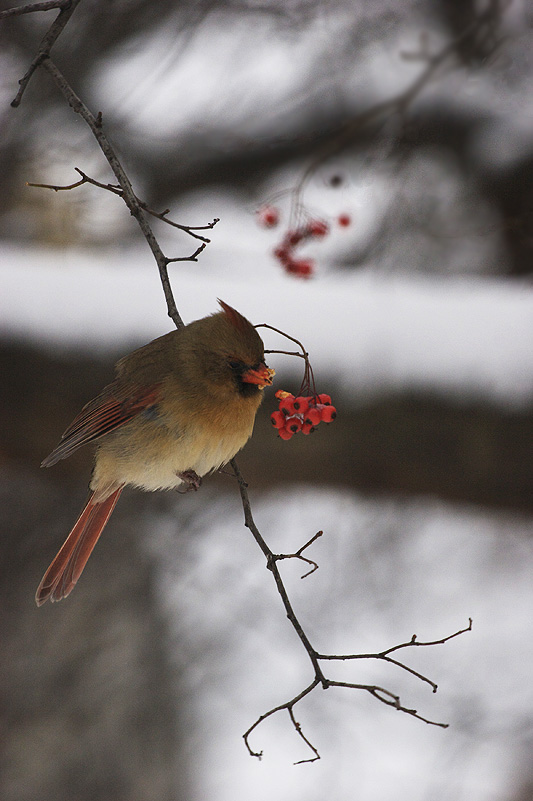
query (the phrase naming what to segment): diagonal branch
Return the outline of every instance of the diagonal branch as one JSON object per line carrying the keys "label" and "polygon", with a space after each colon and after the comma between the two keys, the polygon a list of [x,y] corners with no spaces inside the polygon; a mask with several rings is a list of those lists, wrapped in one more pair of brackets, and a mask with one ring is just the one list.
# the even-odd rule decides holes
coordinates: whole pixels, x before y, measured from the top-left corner
{"label": "diagonal branch", "polygon": [[312,646],[299,621],[295,614],[277,565],[277,559],[260,533],[254,521],[246,484],[236,462],[233,458],[230,464],[237,479],[245,517],[245,525],[251,532],[254,538],[266,557],[268,569],[272,572],[288,618],[302,643],[312,663],[317,681],[325,688],[329,685],[319,665],[316,651]]}
{"label": "diagonal branch", "polygon": [[132,215],[136,219],[157,263],[167,305],[168,315],[173,321],[178,329],[183,327],[184,323],[179,313],[173,296],[168,273],[168,265],[170,260],[164,255],[148,222],[144,211],[133,190],[132,184],[126,174],[118,157],[103,130],[101,114],[95,117],[76,94],[63,75],[50,58],[45,58],[42,62],[42,66],[50,75],[74,112],[80,115],[87,124],[95,137],[115,176],[122,191],[122,197]]}
{"label": "diagonal branch", "polygon": [[[36,70],[50,54],[50,52],[57,39],[64,29],[80,0],[68,0],[60,4],[56,3],[55,6],[61,8],[60,12],[41,41],[37,53],[31,63],[26,73],[19,82],[19,89],[15,98],[11,103],[14,108],[19,106],[23,95],[32,76]],[[42,5],[38,3],[25,7],[25,11],[19,13],[25,13],[45,9],[39,8]]]}
{"label": "diagonal branch", "polygon": [[45,0],[42,2],[33,3],[23,6],[15,7],[1,11],[0,12],[0,20],[5,18],[12,17],[34,12],[51,10],[56,8],[61,9],[67,9],[71,4],[71,0]]}
{"label": "diagonal branch", "polygon": [[257,528],[252,513],[246,484],[235,461],[229,463],[238,482],[244,512],[245,526],[250,530],[266,559],[266,566],[272,573],[288,618],[307,653],[314,670],[314,679],[307,687],[290,700],[276,706],[260,716],[247,730],[243,735],[244,741],[250,755],[260,759],[263,753],[254,751],[250,745],[249,738],[252,732],[266,719],[280,711],[287,710],[294,728],[313,753],[313,757],[300,762],[310,762],[321,759],[317,749],[304,734],[294,715],[294,707],[319,685],[324,689],[335,687],[364,690],[381,702],[433,726],[447,728],[449,724],[432,720],[421,715],[414,709],[405,706],[401,703],[400,696],[385,688],[373,685],[336,681],[326,677],[320,664],[321,660],[340,660],[373,659],[386,661],[399,667],[432,687],[434,693],[438,686],[430,679],[412,668],[388,655],[398,650],[415,646],[433,646],[446,643],[453,638],[471,630],[473,621],[470,617],[468,626],[438,640],[430,641],[418,641],[415,634],[409,641],[393,646],[378,653],[345,655],[321,654],[313,647],[294,611],[277,565],[278,561],[288,558],[301,558],[315,566],[307,575],[317,569],[318,564],[302,556],[303,550],[313,543],[323,532],[318,532],[294,554],[274,554]]}

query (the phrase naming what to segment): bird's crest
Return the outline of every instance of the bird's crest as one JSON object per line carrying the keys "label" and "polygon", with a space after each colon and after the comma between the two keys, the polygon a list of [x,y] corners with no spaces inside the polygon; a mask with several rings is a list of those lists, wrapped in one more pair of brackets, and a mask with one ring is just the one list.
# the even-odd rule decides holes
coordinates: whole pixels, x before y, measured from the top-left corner
{"label": "bird's crest", "polygon": [[242,333],[247,333],[251,327],[251,323],[235,309],[220,299],[218,301],[224,313],[229,321],[236,329]]}

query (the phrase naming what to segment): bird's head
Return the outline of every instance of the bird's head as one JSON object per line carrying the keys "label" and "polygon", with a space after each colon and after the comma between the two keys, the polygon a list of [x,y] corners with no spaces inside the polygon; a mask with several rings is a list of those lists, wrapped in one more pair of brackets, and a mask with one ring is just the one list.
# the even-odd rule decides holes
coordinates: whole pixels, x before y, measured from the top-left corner
{"label": "bird's head", "polygon": [[219,301],[222,310],[191,325],[194,344],[197,361],[207,382],[220,391],[235,392],[244,397],[260,397],[261,390],[266,386],[271,385],[275,371],[266,366],[263,342],[253,325],[241,314],[223,301]]}

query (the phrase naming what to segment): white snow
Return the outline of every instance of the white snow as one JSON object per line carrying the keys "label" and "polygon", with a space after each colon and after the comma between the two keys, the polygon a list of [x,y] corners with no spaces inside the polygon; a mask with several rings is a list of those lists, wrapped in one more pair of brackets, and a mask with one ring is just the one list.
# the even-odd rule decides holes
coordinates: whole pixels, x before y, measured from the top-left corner
{"label": "white snow", "polygon": [[[495,279],[461,279],[374,275],[367,271],[303,282],[282,276],[266,251],[256,250],[245,232],[229,262],[229,244],[212,242],[199,263],[170,265],[177,305],[186,322],[216,310],[218,296],[230,303],[256,323],[267,322],[300,339],[309,352],[316,372],[354,393],[416,388],[479,397],[506,404],[530,403],[533,395],[533,294],[526,284]],[[79,251],[18,249],[4,246],[0,266],[0,335],[56,347],[125,351],[171,329],[156,266],[147,249],[131,252],[84,253]],[[288,343],[274,333],[262,332],[267,347],[285,349]],[[287,369],[289,358],[271,355],[268,360],[278,369]]]}

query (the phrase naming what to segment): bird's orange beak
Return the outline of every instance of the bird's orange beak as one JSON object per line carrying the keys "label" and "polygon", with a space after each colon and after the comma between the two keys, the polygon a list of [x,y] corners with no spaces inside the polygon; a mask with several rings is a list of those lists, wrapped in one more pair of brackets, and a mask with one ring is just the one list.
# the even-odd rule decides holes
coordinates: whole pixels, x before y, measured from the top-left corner
{"label": "bird's orange beak", "polygon": [[247,383],[256,384],[261,389],[268,385],[272,384],[273,377],[276,371],[263,364],[256,369],[251,368],[245,371],[241,376],[242,380]]}

